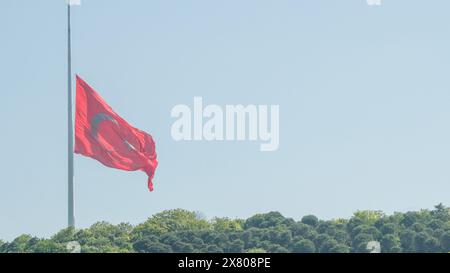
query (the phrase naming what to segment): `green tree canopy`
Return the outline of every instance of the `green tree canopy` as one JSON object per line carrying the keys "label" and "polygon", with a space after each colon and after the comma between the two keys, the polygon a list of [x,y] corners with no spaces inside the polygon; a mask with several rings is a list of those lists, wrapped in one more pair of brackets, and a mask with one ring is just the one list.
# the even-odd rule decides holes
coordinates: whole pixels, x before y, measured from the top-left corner
{"label": "green tree canopy", "polygon": [[87,228],[81,229],[70,228],[61,230],[49,238],[39,238],[28,235],[21,235],[10,242],[0,241],[0,253],[12,252],[16,253],[35,252],[40,253],[69,252],[71,243],[79,244],[82,252],[133,252],[152,253],[169,252],[186,253],[199,252],[208,253],[235,252],[260,253],[264,252],[279,253],[289,252],[306,253],[341,253],[378,251],[378,244],[384,253],[414,252],[450,252],[450,210],[440,203],[432,210],[424,210],[386,215],[379,211],[360,210],[355,213],[350,219],[322,220],[313,215],[305,215],[299,222],[285,217],[277,211],[255,215],[246,219],[214,218],[210,220],[198,213],[180,209],[168,210],[153,215],[146,221],[136,226],[125,223],[115,225],[105,222],[98,222]]}

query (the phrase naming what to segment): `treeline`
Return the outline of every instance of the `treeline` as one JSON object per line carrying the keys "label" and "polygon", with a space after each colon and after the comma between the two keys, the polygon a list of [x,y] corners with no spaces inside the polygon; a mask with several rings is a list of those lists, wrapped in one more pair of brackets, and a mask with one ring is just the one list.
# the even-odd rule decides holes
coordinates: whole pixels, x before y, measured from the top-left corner
{"label": "treeline", "polygon": [[212,252],[255,253],[262,252],[281,253],[286,252],[309,253],[347,253],[382,252],[389,253],[412,252],[450,252],[450,209],[439,203],[433,210],[424,210],[386,215],[380,211],[358,211],[349,219],[319,220],[316,216],[310,215],[305,216],[299,221],[285,217],[278,212],[271,212],[264,214],[258,214],[246,219],[215,218],[207,221],[197,213],[180,209],[164,211],[154,215],[145,222],[135,226],[125,223],[114,225],[104,222],[99,222],[86,229],[64,229],[48,239],[38,238],[28,235],[22,235],[7,243],[0,241],[0,252],[7,253],[39,252],[37,253],[78,251],[85,252],[142,252],[146,253],[165,252]]}

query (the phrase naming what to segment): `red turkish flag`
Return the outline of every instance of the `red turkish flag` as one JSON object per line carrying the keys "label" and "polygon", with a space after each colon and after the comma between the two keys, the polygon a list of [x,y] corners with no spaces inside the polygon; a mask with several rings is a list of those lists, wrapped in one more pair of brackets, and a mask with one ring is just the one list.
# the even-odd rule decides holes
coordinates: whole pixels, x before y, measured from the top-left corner
{"label": "red turkish flag", "polygon": [[117,114],[112,109],[100,96],[97,92],[78,76],[76,78],[76,104],[75,127],[75,153],[90,157],[97,160],[106,166],[123,170],[131,171],[140,170],[145,172],[148,176],[148,187],[151,192],[153,189],[152,179],[158,163],[155,148],[155,144],[153,138],[145,132],[133,127]]}

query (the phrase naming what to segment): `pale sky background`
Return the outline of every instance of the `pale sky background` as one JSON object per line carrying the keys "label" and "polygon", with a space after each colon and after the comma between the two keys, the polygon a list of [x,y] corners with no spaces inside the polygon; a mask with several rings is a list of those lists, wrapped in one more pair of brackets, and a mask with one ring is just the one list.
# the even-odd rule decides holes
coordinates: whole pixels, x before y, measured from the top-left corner
{"label": "pale sky background", "polygon": [[[450,21],[448,0],[384,0],[381,7],[369,7],[364,0],[226,0],[138,0],[126,1],[84,0],[81,6],[73,9],[73,70],[90,83],[117,112],[135,126],[152,134],[156,141],[160,164],[155,179],[155,192],[148,192],[145,173],[110,169],[89,158],[75,155],[76,222],[78,227],[87,227],[97,221],[141,223],[153,214],[167,209],[180,208],[202,212],[209,218],[214,216],[247,217],[257,213],[275,210],[299,220],[304,214],[314,214],[322,218],[348,217],[357,209],[378,209],[388,213],[434,207],[439,201],[450,206]],[[66,34],[66,8],[64,0],[3,0],[0,7],[0,116],[2,121],[0,141],[0,239],[9,240],[22,233],[48,237],[67,225]],[[281,117],[280,148],[277,152],[261,153],[257,142],[174,142],[170,136],[171,108],[179,103],[192,105],[194,96],[203,96],[205,104],[279,104]]]}

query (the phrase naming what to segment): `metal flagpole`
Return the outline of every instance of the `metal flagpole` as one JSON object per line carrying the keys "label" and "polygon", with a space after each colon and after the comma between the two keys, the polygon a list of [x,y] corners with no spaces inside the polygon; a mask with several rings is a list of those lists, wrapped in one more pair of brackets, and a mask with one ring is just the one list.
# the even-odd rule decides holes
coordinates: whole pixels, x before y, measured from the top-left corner
{"label": "metal flagpole", "polygon": [[72,82],[71,59],[71,4],[69,0],[67,9],[68,15],[68,227],[75,227],[74,206],[74,185],[73,180],[74,176],[73,149],[73,132],[72,109]]}

